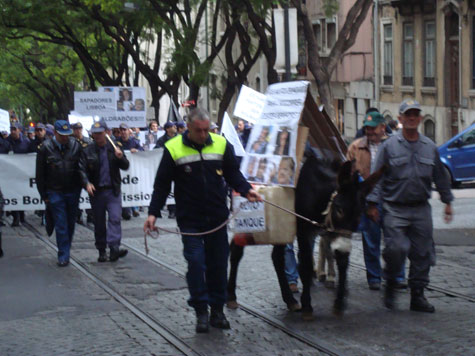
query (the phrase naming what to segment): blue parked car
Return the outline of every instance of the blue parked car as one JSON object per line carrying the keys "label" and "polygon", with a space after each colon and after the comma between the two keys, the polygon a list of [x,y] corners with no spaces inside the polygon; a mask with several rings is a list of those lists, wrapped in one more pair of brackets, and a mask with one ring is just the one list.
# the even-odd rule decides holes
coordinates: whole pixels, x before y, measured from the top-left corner
{"label": "blue parked car", "polygon": [[461,182],[475,180],[475,121],[472,125],[449,140],[438,148],[441,160],[450,175],[452,182],[452,186],[456,187],[460,186]]}

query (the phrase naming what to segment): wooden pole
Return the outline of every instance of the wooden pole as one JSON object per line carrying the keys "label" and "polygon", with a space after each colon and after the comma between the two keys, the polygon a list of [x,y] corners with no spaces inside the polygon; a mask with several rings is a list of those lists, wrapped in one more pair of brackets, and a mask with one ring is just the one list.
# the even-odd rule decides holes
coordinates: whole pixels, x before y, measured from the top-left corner
{"label": "wooden pole", "polygon": [[116,150],[118,149],[116,145],[115,145],[113,141],[107,133],[105,134],[106,138],[107,138],[114,148]]}

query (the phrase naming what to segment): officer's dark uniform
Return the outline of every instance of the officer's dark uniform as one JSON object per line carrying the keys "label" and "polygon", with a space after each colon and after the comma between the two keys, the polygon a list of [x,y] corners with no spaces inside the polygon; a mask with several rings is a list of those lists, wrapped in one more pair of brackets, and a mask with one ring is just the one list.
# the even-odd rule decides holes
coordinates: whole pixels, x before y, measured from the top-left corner
{"label": "officer's dark uniform", "polygon": [[[92,141],[92,139],[83,135],[82,135],[81,139],[76,136],[74,136],[79,143],[83,148],[83,149],[87,147]],[[92,210],[90,209],[86,209],[87,221],[88,223],[93,221],[92,214]],[[77,122],[71,125],[71,126],[73,130],[79,129],[83,129],[83,125],[79,122]],[[77,223],[83,224],[82,223],[82,210],[80,209],[78,210]],[[74,135],[74,131],[73,134]]]}
{"label": "officer's dark uniform", "polygon": [[117,141],[121,143],[123,149],[125,150],[136,149],[139,151],[144,151],[143,147],[140,145],[140,141],[135,138],[131,136],[130,136],[128,140],[126,141],[121,138]]}
{"label": "officer's dark uniform", "polygon": [[[383,226],[385,246],[383,253],[383,257],[386,263],[384,273],[388,283],[389,302],[392,302],[391,288],[394,284],[406,257],[410,259],[410,265],[408,282],[412,294],[411,309],[417,310],[413,302],[423,298],[423,289],[428,285],[430,268],[435,262],[431,207],[428,201],[431,197],[432,187],[432,182],[434,182],[443,203],[448,204],[454,199],[450,189],[450,181],[441,162],[436,145],[427,137],[420,133],[417,141],[411,142],[405,139],[402,132],[398,132],[383,143],[378,152],[374,169],[378,170],[385,164],[387,168],[382,177],[367,198],[368,202],[375,204],[382,200],[384,213]],[[419,103],[409,100],[409,104],[401,103],[401,110],[416,109],[420,110]],[[433,307],[425,304],[424,311],[433,311]],[[386,305],[391,308],[391,303],[387,303],[385,298]]]}
{"label": "officer's dark uniform", "polygon": [[0,136],[0,154],[8,154],[8,153],[11,149],[9,141],[5,139]]}
{"label": "officer's dark uniform", "polygon": [[[94,141],[84,149],[84,153],[81,163],[81,167],[87,174],[87,183],[92,183],[95,188],[94,196],[90,196],[92,210],[94,223],[95,245],[99,252],[99,258],[100,262],[105,262],[105,255],[106,247],[109,246],[111,253],[110,257],[111,261],[116,261],[119,256],[119,248],[121,240],[121,212],[122,208],[121,185],[121,179],[120,170],[127,170],[129,167],[129,162],[124,154],[120,160],[114,154],[114,147],[107,140],[105,146],[101,147]],[[91,129],[92,133],[105,131],[107,127],[104,122],[96,122]],[[106,211],[108,214],[107,229],[106,226]],[[116,145],[121,149],[121,144],[117,142]]]}
{"label": "officer's dark uniform", "polygon": [[[179,135],[167,142],[154,184],[154,189],[148,215],[158,216],[161,208],[165,203],[171,186],[171,181],[175,182],[174,191],[176,203],[176,219],[181,232],[202,232],[210,230],[218,226],[228,218],[229,212],[226,202],[227,193],[225,181],[238,192],[245,196],[251,188],[240,172],[232,146],[222,136],[210,134],[204,146],[197,145],[190,140],[186,131],[183,135]],[[207,314],[208,305],[211,306],[212,317],[214,311],[221,311],[226,300],[227,264],[229,249],[226,226],[216,232],[202,236],[183,236],[184,255],[188,263],[187,281],[190,294],[189,305],[195,309],[198,316]]]}
{"label": "officer's dark uniform", "polygon": [[[79,168],[79,163],[82,152],[82,148],[74,138],[70,137],[66,145],[62,145],[54,138],[46,141],[41,145],[37,155],[36,166],[36,180],[37,188],[42,199],[50,201],[48,203],[54,217],[57,243],[58,249],[58,264],[63,267],[69,263],[70,251],[74,230],[82,183],[85,179]],[[68,122],[64,120],[58,120],[55,124],[55,130],[63,135],[70,135],[72,131]]]}
{"label": "officer's dark uniform", "polygon": [[[2,192],[0,187],[0,219],[3,214],[4,201]],[[0,224],[0,258],[3,257],[2,241],[2,224]]]}

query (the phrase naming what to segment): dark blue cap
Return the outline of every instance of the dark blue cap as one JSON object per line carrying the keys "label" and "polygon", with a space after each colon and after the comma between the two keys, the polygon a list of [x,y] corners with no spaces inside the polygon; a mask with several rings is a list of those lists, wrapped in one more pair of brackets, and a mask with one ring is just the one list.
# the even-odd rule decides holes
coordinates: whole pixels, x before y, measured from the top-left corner
{"label": "dark blue cap", "polygon": [[177,128],[185,128],[186,126],[185,122],[177,122],[176,125]]}
{"label": "dark blue cap", "polygon": [[33,127],[29,127],[28,129],[28,133],[34,133],[35,132],[35,128]]}
{"label": "dark blue cap", "polygon": [[72,129],[82,129],[83,127],[83,125],[79,122],[77,122],[71,125]]}
{"label": "dark blue cap", "polygon": [[172,127],[172,126],[176,126],[176,123],[174,122],[169,121],[165,123],[164,126],[165,129]]}
{"label": "dark blue cap", "polygon": [[101,120],[96,122],[92,125],[90,132],[93,133],[98,133],[103,132],[108,129],[107,125],[106,125],[105,121]]}
{"label": "dark blue cap", "polygon": [[35,128],[38,129],[44,129],[46,128],[44,124],[42,123],[37,123]]}
{"label": "dark blue cap", "polygon": [[73,133],[70,125],[68,121],[64,120],[57,120],[54,125],[54,129],[58,134],[63,135],[70,135]]}

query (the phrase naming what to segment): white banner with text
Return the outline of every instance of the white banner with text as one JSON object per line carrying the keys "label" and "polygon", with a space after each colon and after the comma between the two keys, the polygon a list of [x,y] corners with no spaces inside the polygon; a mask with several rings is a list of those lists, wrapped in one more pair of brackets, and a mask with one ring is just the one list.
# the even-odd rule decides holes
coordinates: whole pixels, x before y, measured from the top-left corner
{"label": "white banner with text", "polygon": [[[0,155],[0,184],[5,202],[4,211],[19,210],[44,210],[44,204],[37,190],[35,179],[36,157],[36,153],[29,154],[6,154]],[[153,190],[153,186],[157,170],[163,154],[163,148],[145,152],[138,152],[133,154],[128,151],[125,152],[130,164],[128,171],[121,171],[122,183],[122,207],[145,206],[149,206]],[[89,197],[86,191],[82,190],[80,201],[80,209],[90,208]]]}

